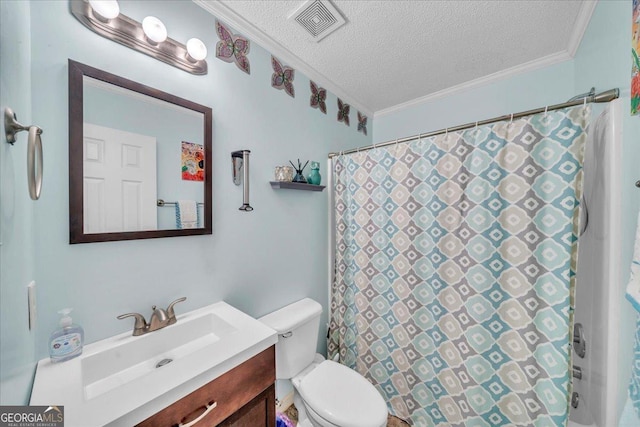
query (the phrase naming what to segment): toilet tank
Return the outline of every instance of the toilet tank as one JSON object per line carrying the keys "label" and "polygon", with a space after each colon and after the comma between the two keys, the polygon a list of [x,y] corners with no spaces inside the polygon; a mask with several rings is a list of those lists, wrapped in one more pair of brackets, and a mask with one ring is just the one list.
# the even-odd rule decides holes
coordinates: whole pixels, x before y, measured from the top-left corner
{"label": "toilet tank", "polygon": [[282,308],[258,319],[258,320],[278,332],[278,341],[276,345],[276,379],[290,379],[300,372],[311,363],[315,357],[320,318],[322,307],[319,303],[309,298],[305,298]]}

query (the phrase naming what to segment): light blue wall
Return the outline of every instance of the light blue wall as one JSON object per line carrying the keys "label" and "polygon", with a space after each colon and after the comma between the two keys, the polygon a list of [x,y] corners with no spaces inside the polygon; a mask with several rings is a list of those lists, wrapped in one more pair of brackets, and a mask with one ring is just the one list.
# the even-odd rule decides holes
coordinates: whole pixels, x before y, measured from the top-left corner
{"label": "light blue wall", "polygon": [[[623,105],[628,106],[631,65],[631,1],[599,1],[577,53],[572,60],[457,93],[425,103],[383,115],[376,115],[373,139],[376,143],[462,124],[565,101],[578,93],[586,92],[594,85],[598,91],[616,87],[620,89]],[[622,309],[620,314],[621,326],[617,366],[619,370],[617,401],[619,414],[626,399],[631,362],[634,326],[636,313],[622,296],[629,274],[628,267],[632,256],[636,217],[640,203],[640,191],[633,186],[639,178],[638,169],[640,162],[640,117],[629,117],[627,109],[623,118],[623,164],[622,173],[623,215],[621,219],[623,240],[620,245],[620,254],[623,267],[621,284],[617,288],[617,298],[621,301]]]}
{"label": "light blue wall", "polygon": [[[2,316],[4,329],[5,312],[25,322],[20,293],[33,270],[38,282],[38,326],[35,357],[47,357],[46,340],[59,321],[56,311],[63,307],[74,307],[74,320],[85,328],[87,343],[132,329],[132,322],[115,320],[118,314],[137,310],[148,315],[152,304],[163,305],[182,295],[189,299],[178,308],[182,313],[223,299],[256,318],[302,297],[312,297],[324,305],[326,321],[327,281],[327,193],[270,189],[274,167],[298,158],[320,161],[322,176],[326,183],[326,158],[329,151],[370,144],[372,139],[336,121],[336,96],[328,94],[328,115],[309,107],[309,79],[298,72],[295,77],[296,99],[271,87],[270,53],[253,43],[250,49],[251,76],[240,71],[235,65],[215,59],[215,18],[189,1],[165,1],[121,2],[121,12],[139,21],[151,13],[164,21],[172,38],[183,41],[196,36],[207,44],[209,72],[206,76],[194,76],[101,37],[87,29],[70,14],[68,1],[31,1],[30,21],[28,7],[2,1],[2,35],[4,48],[5,34],[31,27],[31,83],[33,106],[31,118],[43,128],[45,178],[41,199],[33,204],[33,245],[22,243],[12,246],[20,252],[34,252],[37,263],[20,262],[14,275],[20,279],[14,284],[4,280],[5,270],[14,268],[3,249]],[[67,57],[213,108],[213,235],[77,245],[68,245],[68,112]],[[232,184],[230,152],[239,149],[251,149],[251,213],[241,213],[242,189]],[[22,228],[29,215],[24,182],[7,183],[6,187],[20,198],[20,208],[13,217],[3,220],[3,228]],[[3,332],[0,352],[3,361],[13,356],[15,340],[24,348],[29,337],[23,327],[7,326],[8,333]],[[13,70],[28,86],[28,58]],[[10,20],[4,9],[20,8],[20,19]],[[34,359],[26,349],[19,353],[28,364]],[[2,49],[2,76],[4,85],[6,58]],[[2,394],[2,404],[26,398],[12,399]],[[20,169],[23,152],[11,167]],[[319,350],[324,350],[324,336],[319,337]],[[22,386],[19,396],[25,396],[29,389]],[[354,110],[350,122],[357,123]],[[3,294],[13,292],[6,302]]]}
{"label": "light blue wall", "polygon": [[[29,331],[26,286],[34,278],[34,260],[33,207],[37,204],[29,199],[26,171],[27,132],[21,132],[14,146],[7,144],[4,138],[4,119],[2,119],[0,149],[0,338],[1,345],[0,358],[0,405],[22,404],[28,401],[35,363],[34,348],[35,332]],[[22,125],[32,124],[31,108],[30,53],[30,4],[26,2],[0,1],[0,106],[3,116],[5,107],[12,107]]]}

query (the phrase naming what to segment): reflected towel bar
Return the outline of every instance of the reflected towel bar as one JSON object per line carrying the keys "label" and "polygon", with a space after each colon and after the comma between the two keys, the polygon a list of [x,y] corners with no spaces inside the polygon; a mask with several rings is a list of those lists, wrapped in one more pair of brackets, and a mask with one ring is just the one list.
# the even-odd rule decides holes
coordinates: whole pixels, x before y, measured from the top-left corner
{"label": "reflected towel bar", "polygon": [[[171,206],[175,206],[177,202],[167,202],[162,199],[158,199],[157,202],[157,206],[160,207]],[[204,203],[200,202],[197,202],[197,205],[200,206],[204,206]]]}

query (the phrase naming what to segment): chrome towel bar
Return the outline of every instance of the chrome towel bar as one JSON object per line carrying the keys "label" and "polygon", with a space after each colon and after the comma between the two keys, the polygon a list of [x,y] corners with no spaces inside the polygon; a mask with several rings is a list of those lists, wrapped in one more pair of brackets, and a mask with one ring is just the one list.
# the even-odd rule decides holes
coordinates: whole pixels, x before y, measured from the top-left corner
{"label": "chrome towel bar", "polygon": [[27,163],[28,185],[31,200],[38,200],[41,193],[43,174],[43,155],[41,135],[43,133],[42,129],[35,125],[25,126],[19,123],[15,114],[10,108],[5,108],[4,116],[5,134],[7,142],[13,146],[16,141],[16,134],[21,131],[28,131]]}
{"label": "chrome towel bar", "polygon": [[[175,206],[177,202],[171,202],[165,201],[162,199],[157,199],[157,206],[160,207],[171,206]],[[200,202],[197,202],[197,206],[204,206],[204,203]]]}

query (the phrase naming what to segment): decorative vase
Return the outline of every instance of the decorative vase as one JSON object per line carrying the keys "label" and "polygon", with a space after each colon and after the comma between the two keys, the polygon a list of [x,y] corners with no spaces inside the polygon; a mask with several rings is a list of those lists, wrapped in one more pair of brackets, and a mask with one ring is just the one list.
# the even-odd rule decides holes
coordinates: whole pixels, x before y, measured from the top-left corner
{"label": "decorative vase", "polygon": [[307,183],[307,182],[303,174],[299,172],[294,176],[294,177],[292,182],[299,183]]}
{"label": "decorative vase", "polygon": [[310,184],[316,185],[320,185],[321,181],[321,176],[319,172],[319,162],[312,161],[311,164],[311,170],[307,178],[307,182]]}
{"label": "decorative vase", "polygon": [[309,162],[308,160],[303,166],[301,163],[299,159],[298,160],[298,167],[296,168],[294,164],[290,161],[296,172],[296,174],[294,177],[292,182],[301,183],[307,183],[307,181],[303,173],[304,169],[307,165]]}

